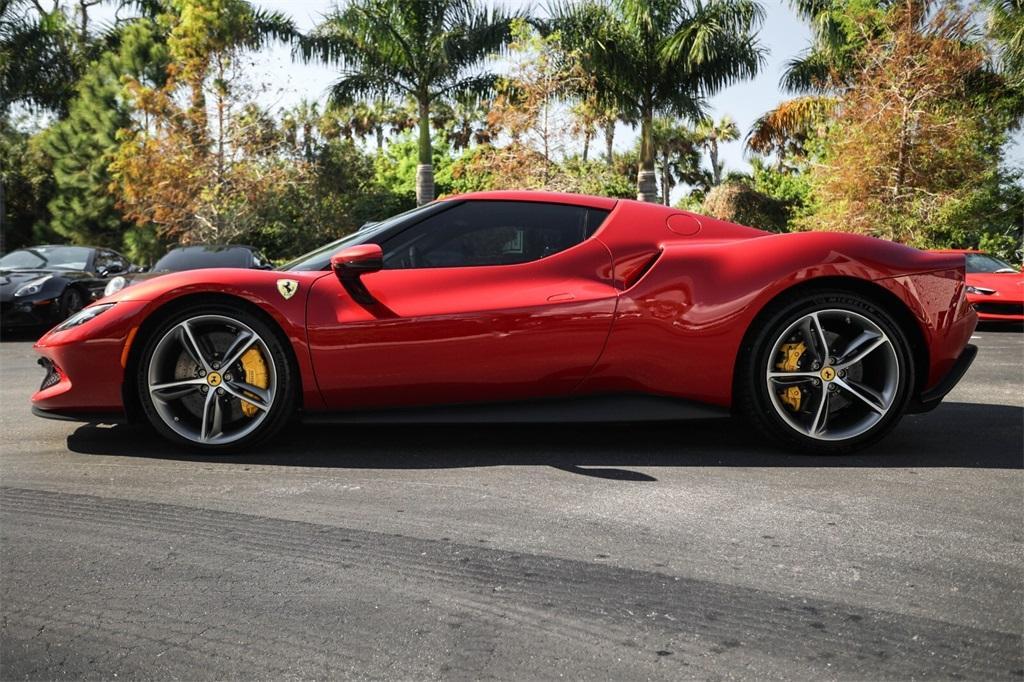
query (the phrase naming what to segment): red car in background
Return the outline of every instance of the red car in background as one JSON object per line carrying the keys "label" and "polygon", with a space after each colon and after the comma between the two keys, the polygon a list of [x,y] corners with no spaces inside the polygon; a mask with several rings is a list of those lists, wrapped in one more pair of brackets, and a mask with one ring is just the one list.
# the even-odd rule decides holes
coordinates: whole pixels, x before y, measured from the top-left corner
{"label": "red car in background", "polygon": [[976,250],[936,250],[935,253],[964,254],[966,269],[967,297],[976,310],[981,322],[1024,322],[1024,274],[1009,263],[990,254]]}

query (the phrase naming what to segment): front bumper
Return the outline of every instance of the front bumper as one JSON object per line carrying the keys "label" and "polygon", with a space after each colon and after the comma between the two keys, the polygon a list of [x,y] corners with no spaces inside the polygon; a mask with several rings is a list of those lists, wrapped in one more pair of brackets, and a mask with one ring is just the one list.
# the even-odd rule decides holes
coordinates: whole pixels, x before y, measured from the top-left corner
{"label": "front bumper", "polygon": [[0,324],[5,328],[35,328],[56,325],[60,320],[59,307],[59,299],[28,300],[16,299],[0,303]]}
{"label": "front bumper", "polygon": [[40,388],[31,398],[33,411],[41,416],[84,416],[86,421],[109,421],[110,414],[124,414],[122,391],[124,380],[124,366],[129,338],[141,312],[147,304],[143,302],[119,302],[114,307],[81,326],[62,331],[50,331],[37,342],[34,348],[42,358],[42,364],[47,373]]}
{"label": "front bumper", "polygon": [[981,321],[986,322],[1024,322],[1024,301],[1017,301],[993,300],[989,298],[976,298],[971,301]]}

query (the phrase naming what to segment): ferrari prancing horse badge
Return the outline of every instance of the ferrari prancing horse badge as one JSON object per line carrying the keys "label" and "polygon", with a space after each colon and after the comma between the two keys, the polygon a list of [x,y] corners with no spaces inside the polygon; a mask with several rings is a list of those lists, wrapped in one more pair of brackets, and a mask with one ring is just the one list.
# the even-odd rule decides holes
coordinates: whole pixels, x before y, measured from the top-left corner
{"label": "ferrari prancing horse badge", "polygon": [[281,279],[277,281],[277,289],[284,299],[289,299],[297,292],[299,285],[298,281],[290,279]]}

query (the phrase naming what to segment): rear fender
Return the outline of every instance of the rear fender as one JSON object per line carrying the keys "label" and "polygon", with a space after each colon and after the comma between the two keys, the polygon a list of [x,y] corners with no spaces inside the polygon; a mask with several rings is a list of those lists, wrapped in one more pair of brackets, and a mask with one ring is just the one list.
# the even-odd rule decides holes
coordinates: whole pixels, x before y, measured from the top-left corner
{"label": "rear fender", "polygon": [[962,258],[927,253],[892,243],[855,235],[826,233],[796,233],[744,239],[712,241],[670,239],[659,245],[665,252],[642,278],[622,295],[606,350],[581,390],[587,392],[646,392],[727,406],[731,404],[735,361],[747,330],[767,304],[795,286],[805,286],[816,281],[833,285],[844,280],[883,288],[891,293],[912,313],[928,346],[939,355],[929,358],[924,389],[938,381],[969,337],[970,313],[962,296]]}

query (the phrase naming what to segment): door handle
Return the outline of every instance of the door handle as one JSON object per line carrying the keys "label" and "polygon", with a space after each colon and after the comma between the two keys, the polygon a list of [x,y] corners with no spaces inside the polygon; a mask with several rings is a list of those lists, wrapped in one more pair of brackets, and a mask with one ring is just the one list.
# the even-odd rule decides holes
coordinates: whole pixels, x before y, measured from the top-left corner
{"label": "door handle", "polygon": [[574,300],[576,298],[572,293],[566,292],[552,295],[547,298],[547,302],[561,302]]}

